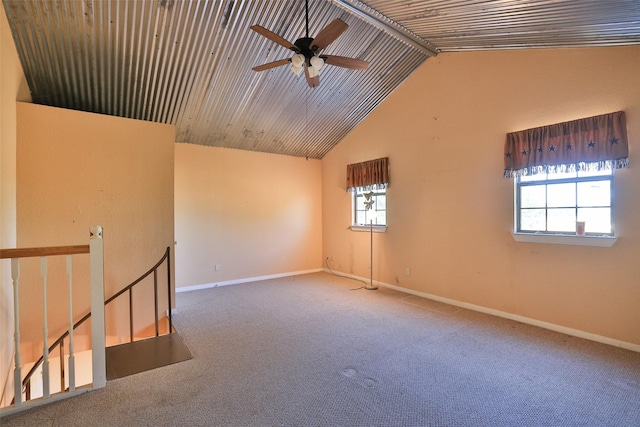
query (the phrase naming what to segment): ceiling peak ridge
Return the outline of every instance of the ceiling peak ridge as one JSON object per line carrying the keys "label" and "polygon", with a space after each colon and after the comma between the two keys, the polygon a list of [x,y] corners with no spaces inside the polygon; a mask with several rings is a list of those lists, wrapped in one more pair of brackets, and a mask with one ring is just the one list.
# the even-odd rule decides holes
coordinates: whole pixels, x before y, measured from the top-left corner
{"label": "ceiling peak ridge", "polygon": [[374,26],[424,54],[428,56],[435,56],[441,52],[439,48],[396,22],[382,14],[373,8],[357,0],[329,0],[334,4],[366,22]]}

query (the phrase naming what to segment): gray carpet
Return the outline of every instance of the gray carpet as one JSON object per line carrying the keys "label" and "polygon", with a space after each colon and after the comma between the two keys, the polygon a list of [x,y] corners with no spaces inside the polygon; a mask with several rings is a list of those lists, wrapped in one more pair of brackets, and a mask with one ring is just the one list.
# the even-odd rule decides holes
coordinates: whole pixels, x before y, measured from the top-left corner
{"label": "gray carpet", "polygon": [[323,273],[179,293],[177,299],[176,326],[194,359],[112,381],[104,389],[0,420],[3,426],[409,426],[640,426],[640,354],[453,307],[382,288],[377,291],[351,290],[360,283]]}

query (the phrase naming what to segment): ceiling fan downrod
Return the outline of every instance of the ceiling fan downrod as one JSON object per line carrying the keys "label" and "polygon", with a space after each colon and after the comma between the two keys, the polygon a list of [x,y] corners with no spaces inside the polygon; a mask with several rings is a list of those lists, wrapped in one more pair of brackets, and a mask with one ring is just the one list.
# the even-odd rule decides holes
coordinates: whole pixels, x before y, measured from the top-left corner
{"label": "ceiling fan downrod", "polygon": [[308,0],[305,0],[305,7],[306,25],[306,38],[309,38],[309,19],[308,4]]}

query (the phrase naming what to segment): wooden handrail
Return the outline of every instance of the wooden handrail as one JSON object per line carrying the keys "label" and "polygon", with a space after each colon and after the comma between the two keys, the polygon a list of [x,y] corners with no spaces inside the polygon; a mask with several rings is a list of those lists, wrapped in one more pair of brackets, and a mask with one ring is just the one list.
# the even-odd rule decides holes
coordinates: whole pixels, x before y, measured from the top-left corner
{"label": "wooden handrail", "polygon": [[90,252],[90,245],[74,245],[72,246],[40,247],[34,248],[0,249],[0,259],[31,257],[47,256],[68,255],[88,253]]}
{"label": "wooden handrail", "polygon": [[[170,253],[170,247],[168,247],[162,257],[154,266],[132,283],[115,294],[104,302],[105,306],[127,291],[131,291],[133,287],[151,274],[155,272],[165,260],[167,260],[168,286],[168,296],[169,306],[168,310],[169,316],[169,334],[173,332],[171,306],[171,294]],[[30,382],[31,378],[37,369],[42,363],[45,356],[41,356],[31,368],[22,381],[22,387],[25,388]],[[70,335],[67,329],[49,348],[48,350],[51,354],[55,348],[62,343],[65,338]],[[89,312],[73,325],[74,330],[91,317],[91,312]],[[158,320],[156,315],[156,332],[158,328],[157,325]],[[75,246],[71,248],[80,248],[84,246]],[[80,253],[84,252],[76,252]]]}

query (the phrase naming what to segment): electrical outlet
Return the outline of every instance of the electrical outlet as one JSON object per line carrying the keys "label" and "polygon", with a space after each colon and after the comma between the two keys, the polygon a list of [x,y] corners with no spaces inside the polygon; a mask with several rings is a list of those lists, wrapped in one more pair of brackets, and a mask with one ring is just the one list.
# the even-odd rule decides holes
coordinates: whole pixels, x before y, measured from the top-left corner
{"label": "electrical outlet", "polygon": [[221,267],[220,264],[215,264],[215,271],[220,271]]}
{"label": "electrical outlet", "polygon": [[405,270],[405,274],[406,276],[410,276],[411,274],[411,269],[407,267]]}

